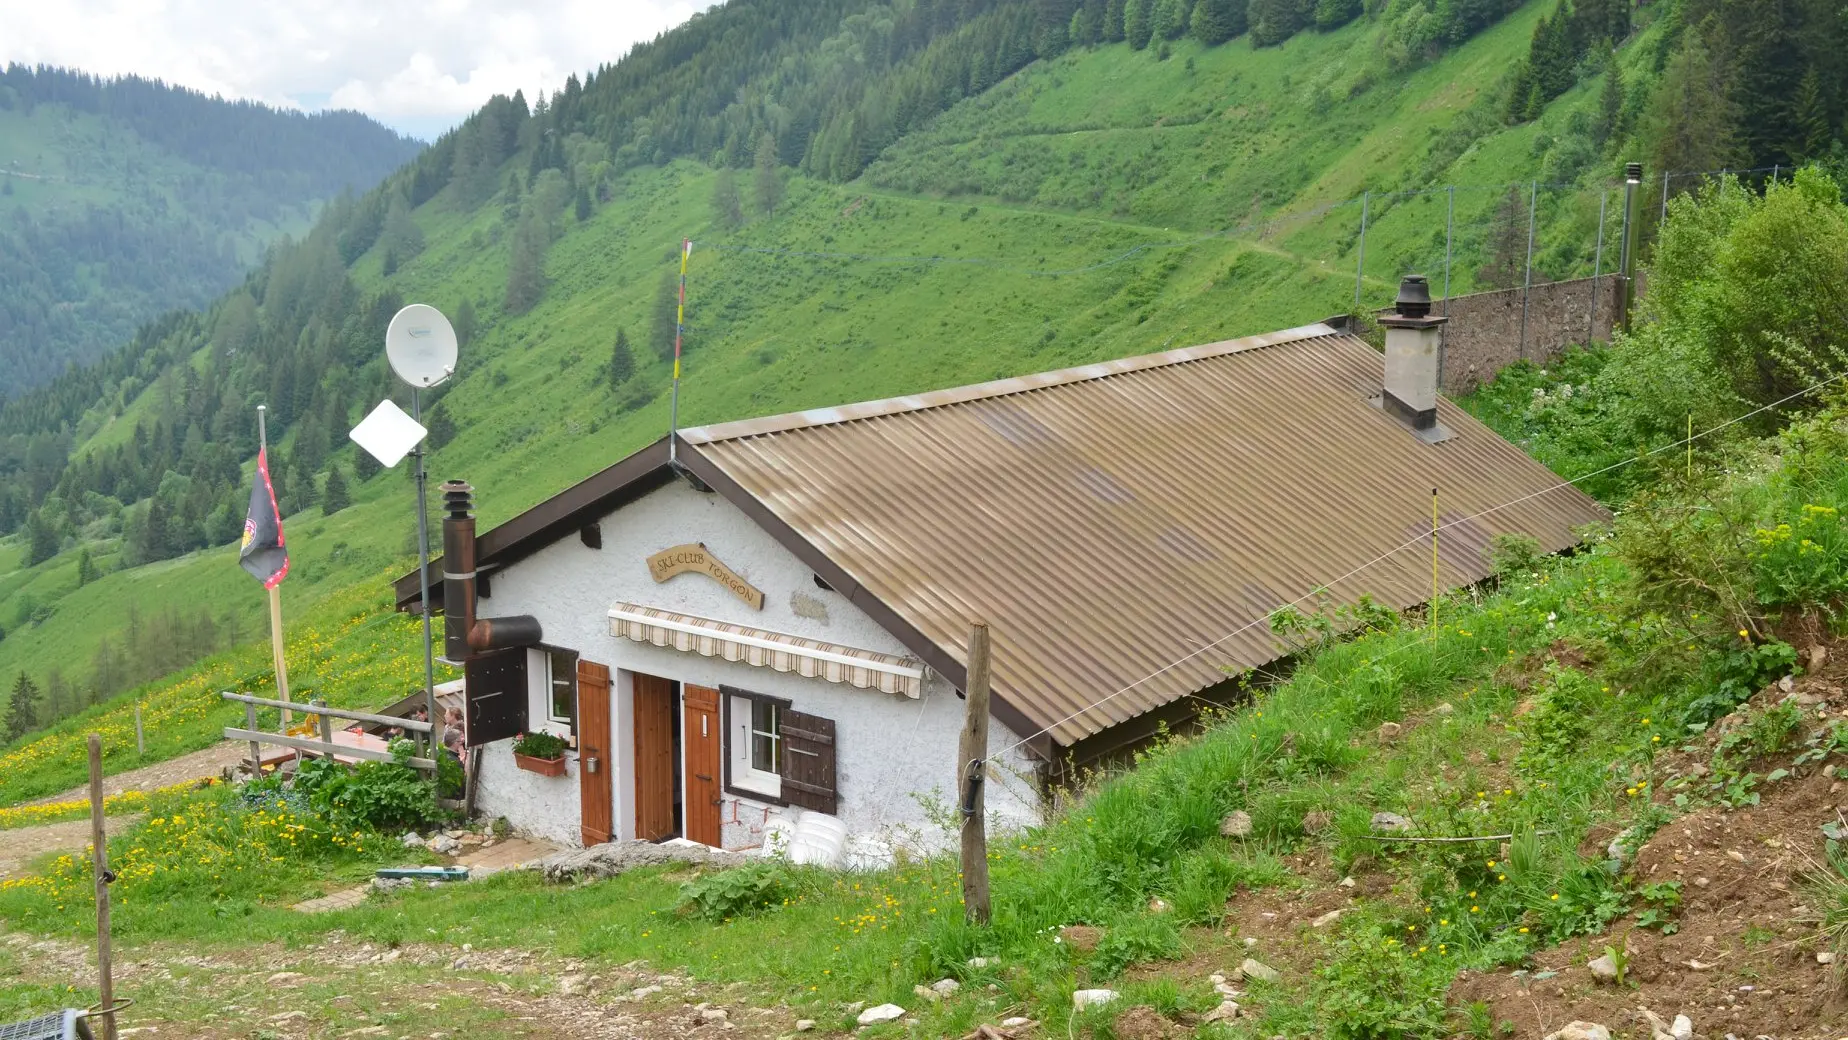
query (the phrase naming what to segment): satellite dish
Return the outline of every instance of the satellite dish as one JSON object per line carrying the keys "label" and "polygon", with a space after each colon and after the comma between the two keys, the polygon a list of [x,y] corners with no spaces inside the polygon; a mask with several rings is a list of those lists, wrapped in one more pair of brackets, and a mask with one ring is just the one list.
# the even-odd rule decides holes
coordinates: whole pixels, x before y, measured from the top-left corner
{"label": "satellite dish", "polygon": [[439,384],[454,372],[458,355],[457,338],[449,321],[435,308],[422,303],[404,306],[393,318],[386,333],[386,351],[391,368],[404,381],[414,387],[427,388]]}

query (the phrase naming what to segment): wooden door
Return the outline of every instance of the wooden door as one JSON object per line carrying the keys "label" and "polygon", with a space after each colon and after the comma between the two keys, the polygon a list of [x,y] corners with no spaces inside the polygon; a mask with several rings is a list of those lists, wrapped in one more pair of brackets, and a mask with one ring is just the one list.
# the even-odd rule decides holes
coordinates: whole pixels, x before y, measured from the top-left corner
{"label": "wooden door", "polygon": [[714,689],[684,684],[682,694],[684,707],[683,728],[683,751],[685,763],[685,838],[713,847],[722,847],[721,830],[721,777],[719,692]]}
{"label": "wooden door", "polygon": [[674,797],[674,682],[665,678],[637,673],[633,677],[634,750],[635,756],[636,838],[648,841],[658,841],[673,837],[675,828]]}
{"label": "wooden door", "polygon": [[586,847],[611,841],[613,824],[613,787],[609,747],[611,734],[610,717],[610,672],[607,666],[580,659],[577,666],[577,712],[582,839]]}

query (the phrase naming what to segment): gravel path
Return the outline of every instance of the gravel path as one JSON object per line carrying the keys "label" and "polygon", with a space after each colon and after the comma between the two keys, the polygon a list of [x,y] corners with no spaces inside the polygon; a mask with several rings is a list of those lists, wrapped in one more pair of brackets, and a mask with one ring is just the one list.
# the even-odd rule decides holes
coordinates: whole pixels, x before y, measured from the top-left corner
{"label": "gravel path", "polygon": [[[211,747],[162,762],[104,777],[104,791],[107,796],[130,790],[148,791],[202,777],[216,777],[225,769],[242,761],[248,756],[248,743],[223,741]],[[33,805],[84,799],[88,799],[88,787],[84,786],[47,797],[31,800],[23,804]]]}
{"label": "gravel path", "polygon": [[[0,879],[22,871],[32,862],[45,853],[81,852],[89,846],[91,822],[86,818],[33,827],[0,831]],[[109,817],[106,821],[106,832],[113,836],[141,819],[141,813]]]}

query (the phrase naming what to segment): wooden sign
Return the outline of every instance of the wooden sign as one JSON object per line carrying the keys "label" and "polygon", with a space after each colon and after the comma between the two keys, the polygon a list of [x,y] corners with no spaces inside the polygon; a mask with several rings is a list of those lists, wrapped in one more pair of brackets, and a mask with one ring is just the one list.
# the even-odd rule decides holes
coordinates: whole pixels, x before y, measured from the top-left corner
{"label": "wooden sign", "polygon": [[703,574],[717,581],[743,602],[755,609],[762,610],[765,595],[716,559],[703,544],[689,543],[668,548],[647,558],[647,563],[652,577],[658,584],[681,574],[688,573]]}

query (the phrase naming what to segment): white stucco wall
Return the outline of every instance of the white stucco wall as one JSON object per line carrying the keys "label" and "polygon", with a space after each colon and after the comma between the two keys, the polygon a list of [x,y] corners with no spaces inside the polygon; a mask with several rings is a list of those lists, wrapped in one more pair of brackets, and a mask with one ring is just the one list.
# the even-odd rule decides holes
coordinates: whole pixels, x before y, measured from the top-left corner
{"label": "white stucco wall", "polygon": [[[957,747],[964,705],[946,680],[929,673],[922,697],[916,700],[640,643],[610,635],[608,608],[624,601],[896,655],[909,653],[896,639],[842,596],[818,587],[811,571],[723,497],[674,482],[601,519],[602,549],[589,549],[573,534],[491,576],[491,596],[480,599],[481,616],[532,614],[542,623],[546,644],[577,650],[584,659],[611,667],[616,831],[632,838],[635,824],[631,675],[638,671],[708,687],[730,686],[788,700],[794,709],[836,722],[838,815],[852,834],[906,847],[943,847],[951,838],[933,824],[917,796],[933,795],[947,806],[954,801]],[[516,769],[504,743],[488,747],[477,799],[485,812],[506,816],[515,827],[556,840],[578,841],[579,808],[576,754],[571,754],[568,777],[540,778]],[[713,579],[686,573],[657,585],[644,560],[664,548],[695,541],[765,594],[764,608],[755,611]],[[985,795],[991,819],[1001,828],[1021,826],[1038,819],[1039,807],[1030,757],[1016,750],[999,761]],[[764,824],[778,809],[726,791],[722,808],[726,848],[759,845]],[[991,749],[999,750],[1018,739],[1006,727],[991,719]]]}

